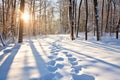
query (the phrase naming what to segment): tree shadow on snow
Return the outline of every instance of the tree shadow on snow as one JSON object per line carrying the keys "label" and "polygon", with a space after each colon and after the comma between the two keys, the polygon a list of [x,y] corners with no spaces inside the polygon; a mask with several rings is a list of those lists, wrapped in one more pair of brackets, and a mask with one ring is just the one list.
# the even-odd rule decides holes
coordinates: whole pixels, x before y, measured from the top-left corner
{"label": "tree shadow on snow", "polygon": [[[0,62],[7,54],[8,56],[3,63],[1,64],[0,69],[0,80],[6,80],[7,78],[8,73],[10,69],[10,67],[19,49],[21,45],[19,44],[16,45],[11,49],[4,50],[3,56],[2,54],[0,57]],[[10,55],[8,55],[8,54],[9,54]]]}
{"label": "tree shadow on snow", "polygon": [[[62,76],[60,73],[56,72],[53,73],[48,70],[49,68],[52,69],[51,67],[47,66],[45,62],[42,58],[40,54],[35,47],[35,46],[31,40],[30,42],[30,46],[32,50],[33,55],[34,55],[37,66],[39,73],[41,76],[40,78],[34,78],[29,80],[59,80],[56,78],[61,78]],[[55,65],[58,66],[60,65]]]}

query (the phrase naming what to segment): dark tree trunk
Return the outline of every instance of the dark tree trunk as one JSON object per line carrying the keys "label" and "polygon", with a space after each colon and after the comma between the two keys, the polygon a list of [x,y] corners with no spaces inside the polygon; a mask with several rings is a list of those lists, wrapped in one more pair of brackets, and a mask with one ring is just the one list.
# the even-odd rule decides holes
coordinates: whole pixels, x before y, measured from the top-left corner
{"label": "dark tree trunk", "polygon": [[98,7],[98,1],[96,0],[94,0],[94,5],[95,17],[96,25],[96,29],[97,35],[96,33],[97,37],[97,41],[101,40],[100,39],[100,31],[99,33],[100,29],[98,28],[100,28],[99,24],[99,20]]}
{"label": "dark tree trunk", "polygon": [[74,16],[73,3],[74,3],[73,0],[69,0],[70,3],[69,8],[69,15],[70,25],[70,29],[71,33],[70,31],[71,40],[74,40],[75,39],[74,34]]}
{"label": "dark tree trunk", "polygon": [[85,0],[86,12],[86,16],[85,29],[85,40],[89,39],[88,38],[87,28],[88,18],[88,0]]}
{"label": "dark tree trunk", "polygon": [[101,17],[102,15],[101,24],[101,36],[103,36],[103,22],[104,18],[103,20],[104,16],[104,0],[103,0],[102,5],[102,13]]}
{"label": "dark tree trunk", "polygon": [[116,39],[120,38],[119,37],[119,33],[120,23],[120,18],[117,26],[116,29]]}
{"label": "dark tree trunk", "polygon": [[20,7],[21,12],[20,17],[20,22],[19,33],[19,37],[18,42],[21,43],[23,42],[23,30],[24,22],[22,18],[21,17],[23,12],[24,14],[25,1],[26,0],[21,0]]}

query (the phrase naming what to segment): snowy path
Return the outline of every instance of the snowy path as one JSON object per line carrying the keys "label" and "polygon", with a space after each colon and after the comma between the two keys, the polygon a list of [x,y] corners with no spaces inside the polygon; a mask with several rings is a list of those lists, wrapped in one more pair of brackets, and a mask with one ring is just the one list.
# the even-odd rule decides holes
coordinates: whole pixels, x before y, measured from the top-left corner
{"label": "snowy path", "polygon": [[39,37],[31,39],[25,39],[23,43],[21,44],[14,45],[10,45],[6,48],[1,51],[0,54],[0,80],[120,80],[120,75],[119,77],[120,71],[120,46],[114,45],[107,45],[103,43],[95,43],[87,41],[77,40],[73,41],[69,40],[66,36],[49,36],[40,38]]}

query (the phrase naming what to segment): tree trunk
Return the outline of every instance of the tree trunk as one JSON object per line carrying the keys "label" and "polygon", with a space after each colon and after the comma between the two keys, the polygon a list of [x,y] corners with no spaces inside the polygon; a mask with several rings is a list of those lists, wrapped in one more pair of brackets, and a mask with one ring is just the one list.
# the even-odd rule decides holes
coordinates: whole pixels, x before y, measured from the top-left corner
{"label": "tree trunk", "polygon": [[111,0],[108,0],[107,11],[106,24],[106,26],[105,31],[108,32],[109,32],[109,26],[108,28],[109,22],[109,18],[110,6]]}
{"label": "tree trunk", "polygon": [[80,16],[81,12],[80,14],[81,10],[82,0],[81,0],[79,4],[79,9],[78,16],[78,20],[77,25],[78,23],[77,28],[76,37],[78,37],[79,30],[80,24]]}
{"label": "tree trunk", "polygon": [[103,22],[104,18],[103,20],[104,16],[104,0],[103,0],[102,5],[102,13],[101,17],[102,15],[101,24],[101,36],[103,36]]}
{"label": "tree trunk", "polygon": [[73,0],[69,0],[70,3],[69,8],[69,16],[70,20],[69,18],[70,22],[70,27],[71,33],[70,31],[71,39],[72,40],[74,40],[75,39],[74,34],[74,15],[73,2],[74,4]]}
{"label": "tree trunk", "polygon": [[94,7],[95,15],[96,27],[97,39],[98,42],[100,39],[100,32],[98,31],[100,31],[99,27],[100,28],[99,22],[99,18],[98,7],[98,1],[96,0],[94,0]]}
{"label": "tree trunk", "polygon": [[35,19],[35,0],[33,2],[33,13],[32,11],[33,21],[32,19],[33,23],[33,33],[34,37],[36,34],[36,30]]}
{"label": "tree trunk", "polygon": [[6,31],[5,20],[5,15],[4,11],[5,13],[5,8],[4,4],[5,4],[4,0],[2,0],[2,17],[3,15],[2,19],[3,29],[2,36],[3,34],[3,39],[7,38],[6,37],[6,36],[5,33],[6,35]]}
{"label": "tree trunk", "polygon": [[116,29],[116,39],[120,38],[119,37],[119,33],[120,23],[120,18],[117,26]]}
{"label": "tree trunk", "polygon": [[88,17],[88,0],[85,0],[86,13],[86,17],[85,28],[85,39],[86,41],[88,36],[87,29]]}
{"label": "tree trunk", "polygon": [[24,12],[25,2],[25,0],[21,0],[20,7],[21,12],[20,17],[20,22],[19,33],[19,37],[18,42],[21,43],[23,42],[23,30],[24,22],[22,18],[23,17],[21,17]]}

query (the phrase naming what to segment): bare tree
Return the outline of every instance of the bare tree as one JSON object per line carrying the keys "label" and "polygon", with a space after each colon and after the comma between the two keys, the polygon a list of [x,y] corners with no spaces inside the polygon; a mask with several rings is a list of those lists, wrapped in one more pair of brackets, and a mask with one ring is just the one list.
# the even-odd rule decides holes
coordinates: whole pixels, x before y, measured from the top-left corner
{"label": "bare tree", "polygon": [[25,1],[26,0],[21,0],[20,7],[20,12],[21,10],[20,17],[20,22],[19,33],[19,37],[18,41],[20,44],[23,40],[23,28],[24,24],[23,26],[24,22],[22,18],[22,14],[24,13]]}
{"label": "bare tree", "polygon": [[75,39],[74,34],[74,0],[69,0],[70,5],[69,6],[69,15],[70,25],[70,29],[71,33],[70,31],[71,40],[74,40]]}
{"label": "bare tree", "polygon": [[98,5],[98,1],[96,0],[94,0],[94,7],[95,15],[96,27],[97,37],[97,41],[101,40],[100,39],[100,29],[99,18]]}
{"label": "bare tree", "polygon": [[79,28],[80,26],[80,19],[81,15],[79,14],[81,14],[81,10],[82,0],[80,0],[79,6],[78,17],[78,23],[77,21],[78,25],[77,26],[76,37],[78,37]]}
{"label": "bare tree", "polygon": [[86,16],[85,29],[85,40],[87,40],[88,35],[87,30],[88,32],[87,28],[88,20],[88,0],[85,0],[86,12]]}

